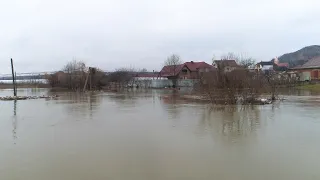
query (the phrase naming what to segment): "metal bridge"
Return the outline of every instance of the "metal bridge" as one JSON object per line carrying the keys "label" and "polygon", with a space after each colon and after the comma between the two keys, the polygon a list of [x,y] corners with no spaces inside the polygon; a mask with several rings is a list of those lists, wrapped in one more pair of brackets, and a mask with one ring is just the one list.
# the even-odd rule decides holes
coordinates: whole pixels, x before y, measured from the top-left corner
{"label": "metal bridge", "polygon": [[[16,80],[23,80],[40,79],[45,79],[45,75],[53,74],[59,71],[52,71],[50,72],[37,72],[21,73],[16,73]],[[12,80],[12,74],[0,74],[0,80]],[[111,72],[105,72],[105,74],[109,74]]]}
{"label": "metal bridge", "polygon": [[[16,79],[19,80],[37,79],[44,79],[46,74],[53,74],[57,71],[52,71],[54,72],[38,72],[22,73],[16,73]],[[12,74],[0,74],[0,80],[12,80]]]}

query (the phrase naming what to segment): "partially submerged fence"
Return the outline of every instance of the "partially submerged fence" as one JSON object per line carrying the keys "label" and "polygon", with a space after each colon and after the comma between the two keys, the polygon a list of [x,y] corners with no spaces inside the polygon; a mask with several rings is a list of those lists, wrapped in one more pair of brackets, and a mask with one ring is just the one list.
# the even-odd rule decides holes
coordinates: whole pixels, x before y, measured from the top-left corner
{"label": "partially submerged fence", "polygon": [[[164,79],[160,80],[151,80],[150,88],[159,88],[172,87],[173,85],[173,84],[172,80]],[[196,80],[187,79],[183,79],[181,80],[177,80],[177,86],[180,87],[193,87],[196,82],[198,81]]]}

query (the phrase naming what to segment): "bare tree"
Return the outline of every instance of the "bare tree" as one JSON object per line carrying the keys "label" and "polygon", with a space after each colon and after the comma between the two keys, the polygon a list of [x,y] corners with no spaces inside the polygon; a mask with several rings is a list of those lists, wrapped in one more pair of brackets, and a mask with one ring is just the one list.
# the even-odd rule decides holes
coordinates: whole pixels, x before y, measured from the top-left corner
{"label": "bare tree", "polygon": [[200,79],[197,90],[199,92],[206,98],[210,100],[214,104],[221,104],[219,103],[228,104],[235,104],[239,102],[244,104],[248,104],[253,103],[260,94],[262,89],[261,82],[263,81],[258,77],[256,77],[246,69],[237,69],[231,72],[226,72],[219,68],[217,70],[212,72],[208,72],[204,74]]}
{"label": "bare tree", "polygon": [[90,86],[87,86],[95,89],[100,89],[103,84],[103,79],[105,78],[105,74],[103,71],[96,68],[87,68],[84,62],[75,60],[74,60],[67,63],[62,70],[54,74],[48,75],[46,75],[47,80],[52,87],[68,88],[68,89],[76,91],[83,89],[89,76],[89,69],[91,69],[89,82]]}
{"label": "bare tree", "polygon": [[134,80],[133,75],[134,69],[128,68],[119,68],[121,69],[117,69],[112,73],[108,75],[107,80],[109,84],[114,84],[117,88],[121,88],[125,87],[130,84],[132,85],[134,84]]}
{"label": "bare tree", "polygon": [[241,66],[245,68],[249,68],[253,66],[255,63],[255,59],[254,59],[251,57],[250,57],[243,53],[238,54],[232,53],[234,52],[230,52],[226,54],[221,56],[221,60],[234,60]]}
{"label": "bare tree", "polygon": [[255,59],[254,59],[250,57],[246,58],[244,58],[237,61],[238,64],[246,68],[248,68],[253,67],[253,66],[255,63],[256,62]]}
{"label": "bare tree", "polygon": [[141,72],[147,72],[149,71],[145,68],[140,69],[142,70],[138,70]]}
{"label": "bare tree", "polygon": [[213,65],[216,63],[214,62],[218,60],[216,58],[218,57],[214,54],[213,53],[212,60],[212,65]]}
{"label": "bare tree", "polygon": [[66,82],[69,89],[78,90],[84,86],[86,77],[86,67],[85,63],[81,61],[74,60],[69,62],[68,62],[63,69],[67,76],[67,78]]}
{"label": "bare tree", "polygon": [[239,57],[239,56],[232,52],[230,52],[221,56],[221,60],[236,60],[237,61]]}
{"label": "bare tree", "polygon": [[173,84],[174,87],[176,87],[177,83],[177,77],[178,79],[176,72],[177,74],[177,67],[182,64],[182,61],[179,55],[173,54],[171,56],[167,57],[167,60],[165,62],[165,66],[169,66],[170,73],[172,73],[172,77],[171,77]]}
{"label": "bare tree", "polygon": [[214,53],[212,56],[212,60],[216,60],[216,57]]}
{"label": "bare tree", "polygon": [[228,53],[220,57],[222,62],[216,63],[216,67],[215,71],[204,73],[200,78],[199,84],[197,84],[197,90],[202,93],[208,99],[213,103],[235,104],[239,102],[246,104],[254,102],[261,93],[262,89],[261,82],[263,81],[260,77],[255,75],[246,69],[242,68],[237,68],[232,71],[225,71],[225,66],[228,66],[227,60],[235,60],[238,64],[242,65],[242,61],[246,59],[244,55],[237,55],[234,53]]}
{"label": "bare tree", "polygon": [[58,82],[58,78],[57,74],[46,74],[45,77],[50,86],[53,87],[57,86]]}
{"label": "bare tree", "polygon": [[182,62],[180,56],[175,54],[171,54],[173,55],[169,56],[165,62],[166,67],[167,66],[171,66],[173,69],[173,76],[175,76],[176,72],[176,70],[177,66],[182,64]]}
{"label": "bare tree", "polygon": [[101,90],[103,86],[106,86],[107,85],[106,81],[107,77],[104,71],[100,69],[96,68],[90,68],[91,72],[90,70],[90,83],[91,89],[96,89]]}
{"label": "bare tree", "polygon": [[249,68],[253,66],[255,63],[255,59],[251,57],[246,54],[240,53],[238,56],[238,58],[236,58],[237,63],[245,68]]}

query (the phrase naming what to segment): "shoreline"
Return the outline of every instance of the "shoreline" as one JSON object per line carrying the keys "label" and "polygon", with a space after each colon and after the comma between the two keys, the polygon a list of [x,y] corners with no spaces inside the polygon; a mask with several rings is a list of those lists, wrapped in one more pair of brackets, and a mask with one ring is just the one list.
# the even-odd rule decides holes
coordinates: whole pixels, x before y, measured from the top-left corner
{"label": "shoreline", "polygon": [[[31,84],[23,83],[20,83],[16,84],[18,89],[21,88],[51,88],[49,84]],[[0,89],[13,89],[13,85],[11,84],[0,84]]]}
{"label": "shoreline", "polygon": [[305,90],[316,91],[320,91],[320,84],[306,84],[304,85],[303,85],[295,87],[296,89],[301,90]]}

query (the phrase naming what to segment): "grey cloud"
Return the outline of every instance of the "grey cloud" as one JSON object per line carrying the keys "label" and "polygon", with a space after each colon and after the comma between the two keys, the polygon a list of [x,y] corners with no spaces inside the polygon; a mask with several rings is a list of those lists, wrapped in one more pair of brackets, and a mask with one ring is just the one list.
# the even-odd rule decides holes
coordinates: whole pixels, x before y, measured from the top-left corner
{"label": "grey cloud", "polygon": [[264,1],[246,0],[242,1],[230,0],[223,1],[211,0],[139,0],[135,1],[125,0],[111,1],[99,0],[71,0],[67,1],[57,0],[31,0],[27,1],[19,0],[1,2],[0,11],[0,63],[0,73],[10,73],[9,64],[10,57],[14,58],[18,72],[59,70],[66,62],[75,58],[86,61],[88,65],[97,66],[106,70],[112,70],[116,68],[133,66],[137,68],[145,67],[150,70],[159,70],[167,56],[173,53],[180,54],[185,61],[194,60],[202,60],[210,62],[213,54],[219,56],[225,52],[244,52],[253,56],[260,60],[268,60],[274,57],[310,44],[318,44],[320,28],[316,22],[319,14],[317,8],[320,2],[312,0],[298,1],[278,1],[274,0]]}

